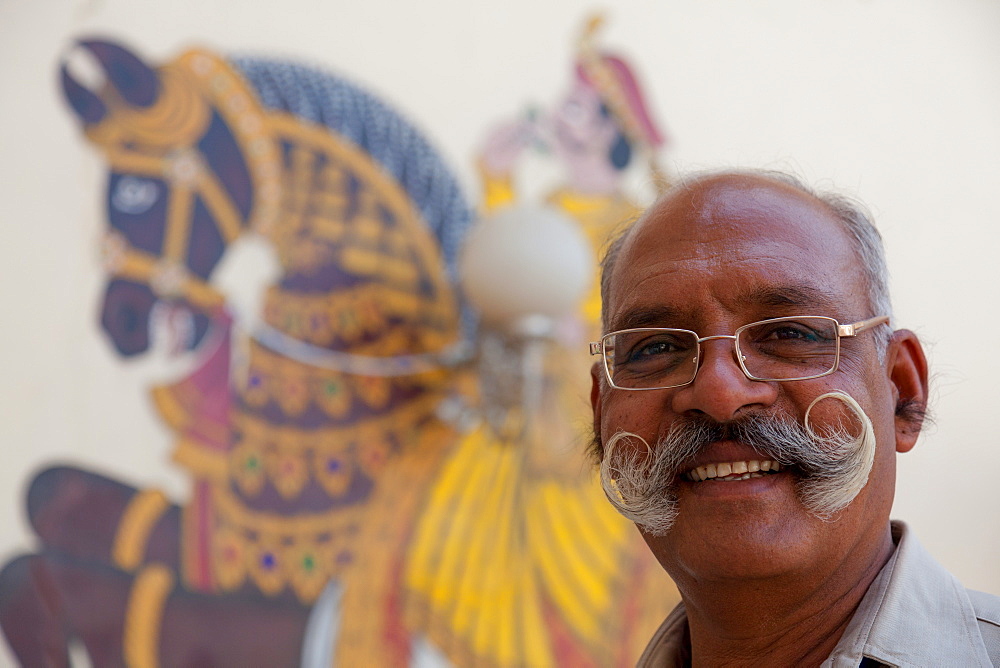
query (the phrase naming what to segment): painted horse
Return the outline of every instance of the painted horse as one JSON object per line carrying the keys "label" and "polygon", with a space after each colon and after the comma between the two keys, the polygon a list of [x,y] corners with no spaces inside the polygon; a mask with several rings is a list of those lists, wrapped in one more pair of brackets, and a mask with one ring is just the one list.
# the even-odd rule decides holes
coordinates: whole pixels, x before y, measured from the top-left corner
{"label": "painted horse", "polygon": [[[104,266],[109,278],[101,309],[101,325],[122,357],[138,355],[149,349],[151,315],[165,308],[184,328],[198,362],[190,375],[151,392],[160,416],[176,436],[173,460],[190,473],[191,496],[177,505],[156,489],[140,489],[70,466],[47,468],[30,483],[26,508],[41,549],[8,562],[0,576],[0,627],[24,665],[68,665],[70,641],[82,642],[94,665],[410,665],[608,665],[629,663],[675,598],[629,526],[615,515],[579,459],[553,463],[540,427],[514,440],[462,418],[476,403],[476,379],[460,363],[475,319],[460,304],[453,277],[457,250],[472,217],[453,176],[420,133],[372,95],[334,76],[294,64],[193,50],[154,68],[120,45],[95,39],[78,43],[99,65],[106,82],[94,90],[79,83],[65,64],[60,75],[66,99],[109,166]],[[281,274],[264,295],[260,323],[248,329],[235,319],[213,272],[234,242],[249,236],[264,240],[277,257]]]}

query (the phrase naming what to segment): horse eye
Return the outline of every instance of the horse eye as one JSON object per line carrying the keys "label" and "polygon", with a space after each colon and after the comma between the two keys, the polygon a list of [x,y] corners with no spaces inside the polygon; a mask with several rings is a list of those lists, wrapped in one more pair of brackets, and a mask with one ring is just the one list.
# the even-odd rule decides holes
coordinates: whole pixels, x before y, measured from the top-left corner
{"label": "horse eye", "polygon": [[130,176],[125,176],[118,180],[111,197],[111,202],[115,209],[127,214],[140,214],[150,209],[159,197],[159,185],[153,181]]}

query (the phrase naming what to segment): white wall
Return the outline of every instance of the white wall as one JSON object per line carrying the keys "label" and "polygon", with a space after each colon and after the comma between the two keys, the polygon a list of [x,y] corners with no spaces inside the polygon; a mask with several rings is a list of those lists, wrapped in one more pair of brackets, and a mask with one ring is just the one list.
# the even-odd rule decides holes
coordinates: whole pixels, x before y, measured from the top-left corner
{"label": "white wall", "polygon": [[[1000,377],[1000,265],[997,261],[1000,163],[1000,3],[987,0],[630,0],[615,3],[604,42],[625,52],[637,66],[658,114],[676,141],[667,161],[682,169],[735,165],[792,168],[811,182],[852,190],[872,206],[887,240],[899,324],[915,329],[928,346],[935,375],[935,421],[914,452],[901,457],[896,515],[907,519],[935,555],[969,585],[1000,593],[1000,527],[994,508],[1000,501],[1000,443],[995,435],[996,378]],[[22,491],[31,471],[42,462],[70,458],[134,480],[184,492],[183,478],[167,464],[168,439],[145,401],[146,388],[161,371],[141,365],[125,365],[112,356],[97,328],[97,303],[101,282],[96,248],[102,223],[100,161],[81,139],[57,92],[57,61],[73,36],[98,33],[119,38],[158,63],[191,44],[305,60],[342,72],[397,105],[428,132],[475,193],[472,153],[489,123],[522,110],[526,102],[550,103],[567,80],[573,38],[589,7],[567,0],[473,3],[466,0],[254,1],[1,0],[0,10],[0,438],[0,558],[32,545],[22,519]]]}

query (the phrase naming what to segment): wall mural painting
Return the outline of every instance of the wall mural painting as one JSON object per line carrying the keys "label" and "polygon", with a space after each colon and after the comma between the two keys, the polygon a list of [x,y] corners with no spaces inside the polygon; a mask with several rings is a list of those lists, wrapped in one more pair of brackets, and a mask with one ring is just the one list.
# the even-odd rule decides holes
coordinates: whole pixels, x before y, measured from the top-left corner
{"label": "wall mural painting", "polygon": [[[176,437],[172,460],[190,475],[191,496],[179,500],[75,467],[53,466],[32,479],[26,503],[38,550],[11,560],[0,573],[0,625],[11,648],[23,665],[67,665],[70,640],[81,642],[94,665],[630,665],[677,596],[635,532],[604,500],[586,453],[588,361],[575,351],[598,330],[599,296],[592,292],[575,315],[577,338],[548,341],[542,370],[543,407],[527,420],[496,417],[495,387],[504,367],[483,350],[490,331],[457,293],[459,247],[474,217],[452,173],[422,135],[389,106],[337,76],[289,62],[221,56],[198,48],[156,67],[112,39],[84,39],[76,46],[100,65],[106,84],[91,90],[62,67],[63,93],[86,138],[108,163],[104,293],[99,323],[120,357],[140,356],[149,349],[151,313],[166,310],[200,360],[189,376],[151,390],[160,418]],[[480,160],[489,211],[514,201],[516,164],[525,149],[541,146],[566,168],[566,185],[550,196],[594,246],[636,208],[621,194],[621,173],[640,154],[651,158],[662,141],[627,63],[596,48],[593,23],[586,29],[569,93],[547,114],[501,126],[489,136]],[[265,291],[259,324],[249,329],[235,318],[212,272],[236,240],[249,234],[267,241],[280,264],[280,275]]]}

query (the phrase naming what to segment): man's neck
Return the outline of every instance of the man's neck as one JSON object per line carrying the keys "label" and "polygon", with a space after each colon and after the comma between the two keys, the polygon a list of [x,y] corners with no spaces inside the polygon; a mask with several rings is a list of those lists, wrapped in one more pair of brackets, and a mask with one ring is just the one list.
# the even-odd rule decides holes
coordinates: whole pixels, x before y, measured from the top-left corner
{"label": "man's neck", "polygon": [[835,571],[820,579],[808,573],[801,577],[787,577],[775,582],[741,582],[722,585],[700,584],[696,587],[681,586],[688,619],[693,666],[789,665],[802,666],[818,666],[832,653],[868,589],[892,554],[894,546],[887,532],[885,542],[874,552],[868,566],[859,572]]}

